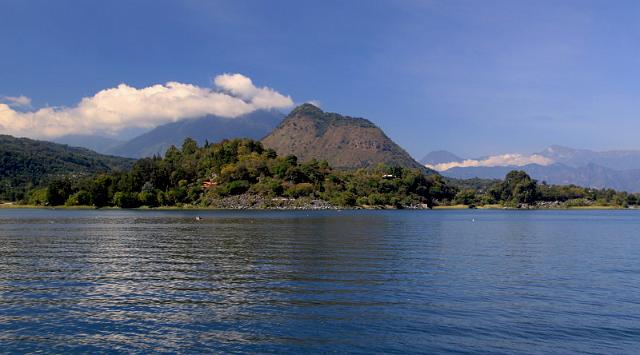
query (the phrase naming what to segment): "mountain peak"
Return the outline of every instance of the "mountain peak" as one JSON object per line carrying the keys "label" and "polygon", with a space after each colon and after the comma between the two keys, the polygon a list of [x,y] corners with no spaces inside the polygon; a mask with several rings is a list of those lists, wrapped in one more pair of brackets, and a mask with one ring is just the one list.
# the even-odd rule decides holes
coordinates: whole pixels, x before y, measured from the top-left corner
{"label": "mountain peak", "polygon": [[424,164],[428,164],[432,165],[444,163],[456,162],[460,162],[464,160],[464,159],[448,151],[444,150],[436,150],[438,151],[433,151],[424,156],[420,162]]}
{"label": "mountain peak", "polygon": [[294,154],[302,161],[313,159],[326,160],[333,166],[339,168],[354,168],[373,167],[380,163],[392,166],[400,166],[428,170],[413,159],[410,155],[384,134],[384,132],[370,121],[363,118],[357,118],[324,111],[311,104],[304,104],[294,109],[280,125],[270,134],[262,140],[265,147],[274,149],[281,155]]}
{"label": "mountain peak", "polygon": [[292,110],[288,116],[291,117],[304,115],[305,116],[319,116],[323,114],[325,112],[318,107],[310,103],[305,103],[298,106]]}

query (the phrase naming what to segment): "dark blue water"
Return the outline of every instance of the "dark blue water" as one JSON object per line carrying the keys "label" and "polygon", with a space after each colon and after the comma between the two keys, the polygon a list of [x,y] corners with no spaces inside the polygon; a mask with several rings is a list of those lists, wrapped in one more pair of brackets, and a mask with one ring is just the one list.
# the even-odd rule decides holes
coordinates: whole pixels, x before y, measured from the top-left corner
{"label": "dark blue water", "polygon": [[[540,353],[632,353],[640,349],[640,211],[354,211],[332,212],[213,212],[0,210],[0,349],[4,352],[275,352],[445,353],[450,352]],[[205,218],[195,222],[195,214]]]}

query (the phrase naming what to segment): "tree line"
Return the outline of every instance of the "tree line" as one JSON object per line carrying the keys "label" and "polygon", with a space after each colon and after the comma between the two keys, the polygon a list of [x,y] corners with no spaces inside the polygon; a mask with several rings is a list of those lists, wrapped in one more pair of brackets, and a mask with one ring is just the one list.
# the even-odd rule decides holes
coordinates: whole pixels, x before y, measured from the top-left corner
{"label": "tree line", "polygon": [[278,156],[274,150],[264,148],[260,142],[248,139],[232,139],[213,144],[206,142],[201,148],[194,139],[187,138],[180,148],[172,146],[162,158],[158,156],[137,160],[130,170],[98,174],[82,178],[67,177],[54,180],[45,187],[33,189],[27,194],[26,203],[40,205],[94,206],[99,207],[110,206],[126,208],[172,206],[211,206],[213,201],[239,195],[252,195],[267,199],[287,198],[292,199],[320,199],[339,207],[376,206],[399,208],[444,206],[461,204],[471,206],[499,205],[509,207],[537,206],[546,202],[552,202],[562,207],[604,205],[625,207],[639,204],[638,195],[606,189],[592,189],[573,186],[558,186],[539,183],[522,171],[512,171],[502,180],[462,180],[446,179],[439,175],[427,175],[416,169],[380,165],[372,169],[342,170],[333,169],[326,161],[313,160],[301,163],[294,155]]}
{"label": "tree line", "polygon": [[136,161],[130,170],[99,174],[91,177],[78,179],[66,178],[54,180],[45,187],[32,190],[29,194],[27,203],[53,206],[64,205],[70,206],[89,205],[98,207],[113,206],[125,208],[192,205],[207,206],[213,200],[235,195],[248,194],[260,195],[266,198],[305,198],[325,200],[337,206],[375,205],[400,207],[436,204],[440,201],[451,200],[455,195],[455,189],[447,184],[440,175],[427,176],[417,170],[379,165],[375,168],[352,171],[335,170],[325,161],[299,162],[294,155],[279,157],[274,150],[264,148],[260,142],[248,139],[235,139],[213,144],[206,143],[200,148],[194,139],[187,138],[179,149],[173,145],[163,157],[144,158]]}
{"label": "tree line", "polygon": [[557,207],[577,207],[600,206],[625,207],[640,205],[640,195],[608,189],[600,189],[581,187],[573,185],[550,185],[544,182],[540,183],[530,177],[526,172],[514,170],[508,173],[502,181],[474,179],[453,181],[459,189],[452,202],[456,204],[461,204],[473,206],[498,205],[509,207],[533,207],[553,204]]}

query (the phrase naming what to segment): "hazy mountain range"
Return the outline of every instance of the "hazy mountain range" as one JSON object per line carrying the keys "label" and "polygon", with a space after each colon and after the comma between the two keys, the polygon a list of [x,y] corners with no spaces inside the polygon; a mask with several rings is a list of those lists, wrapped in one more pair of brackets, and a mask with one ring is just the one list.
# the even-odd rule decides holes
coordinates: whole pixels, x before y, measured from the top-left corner
{"label": "hazy mountain range", "polygon": [[190,137],[202,145],[207,140],[211,142],[217,142],[224,139],[235,138],[249,138],[258,140],[266,136],[282,121],[284,114],[277,111],[260,110],[235,118],[227,118],[216,116],[206,116],[198,119],[184,120],[159,126],[124,143],[115,146],[107,150],[106,153],[128,157],[147,157],[155,155],[163,155],[171,145],[180,146],[186,137]]}
{"label": "hazy mountain range", "polygon": [[81,147],[92,150],[101,154],[108,154],[110,150],[126,142],[113,138],[95,135],[66,135],[53,139],[53,142],[74,147]]}
{"label": "hazy mountain range", "polygon": [[582,149],[576,149],[555,145],[537,153],[527,155],[521,154],[506,154],[469,159],[461,158],[452,153],[444,151],[429,153],[421,162],[437,170],[443,175],[456,178],[503,178],[508,171],[516,169],[523,170],[537,180],[553,184],[570,184],[598,188],[610,188],[632,192],[640,192],[640,150],[597,151]]}
{"label": "hazy mountain range", "polygon": [[58,143],[87,148],[99,153],[134,158],[150,157],[154,155],[162,156],[171,145],[180,146],[186,137],[194,138],[199,144],[204,144],[206,140],[213,142],[231,138],[249,138],[258,140],[266,136],[282,121],[284,114],[275,110],[258,110],[251,113],[234,118],[228,118],[210,115],[204,117],[174,122],[158,126],[129,140],[123,141],[102,136],[80,135],[66,135],[53,140]]}

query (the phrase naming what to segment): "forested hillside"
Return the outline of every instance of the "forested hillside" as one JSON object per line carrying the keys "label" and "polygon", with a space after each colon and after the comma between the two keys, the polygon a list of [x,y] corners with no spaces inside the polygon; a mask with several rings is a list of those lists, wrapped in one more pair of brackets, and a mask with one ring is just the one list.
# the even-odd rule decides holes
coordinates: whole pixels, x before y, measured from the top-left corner
{"label": "forested hillside", "polygon": [[27,190],[47,183],[53,179],[62,177],[75,178],[82,176],[88,176],[100,172],[108,172],[129,169],[132,165],[134,160],[124,158],[102,155],[83,148],[76,148],[54,143],[14,137],[6,135],[0,135],[0,200],[7,200],[11,201],[23,199]]}
{"label": "forested hillside", "polygon": [[453,198],[455,191],[448,188],[440,175],[425,176],[420,170],[380,165],[374,168],[351,171],[336,171],[325,161],[311,160],[301,163],[294,155],[278,156],[274,150],[264,148],[260,142],[247,139],[228,140],[199,147],[196,141],[187,138],[180,149],[171,146],[163,159],[159,157],[139,159],[129,172],[117,172],[98,175],[89,179],[60,179],[50,184],[47,189],[33,191],[31,202],[40,202],[51,205],[83,205],[127,207],[192,205],[203,206],[215,206],[218,201],[233,196],[244,195],[260,204],[247,207],[266,207],[283,199],[309,199],[326,201],[335,206],[373,205],[403,207],[433,205]]}
{"label": "forested hillside", "polygon": [[455,205],[524,208],[556,208],[590,206],[604,206],[625,207],[639,204],[638,195],[607,189],[593,189],[574,186],[556,186],[539,183],[522,171],[510,171],[503,180],[464,180],[446,179],[436,174],[427,175],[420,170],[380,164],[376,167],[353,170],[333,169],[327,162],[313,159],[301,163],[294,155],[278,156],[274,150],[264,148],[260,142],[248,139],[225,140],[219,143],[200,146],[192,139],[186,139],[181,148],[171,147],[164,157],[145,158],[136,161],[131,170],[100,173],[86,178],[62,177],[51,182],[46,188],[34,189],[29,193],[28,202],[32,204],[77,206],[77,205],[112,206],[131,208],[144,206],[153,207],[165,206],[241,208],[313,207],[312,201],[319,202],[321,206],[378,208],[418,208]]}

